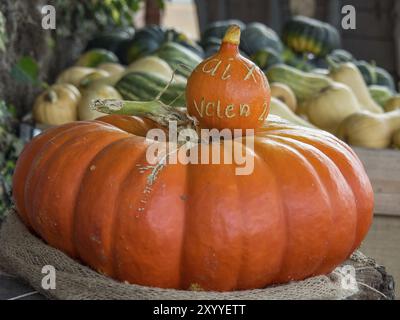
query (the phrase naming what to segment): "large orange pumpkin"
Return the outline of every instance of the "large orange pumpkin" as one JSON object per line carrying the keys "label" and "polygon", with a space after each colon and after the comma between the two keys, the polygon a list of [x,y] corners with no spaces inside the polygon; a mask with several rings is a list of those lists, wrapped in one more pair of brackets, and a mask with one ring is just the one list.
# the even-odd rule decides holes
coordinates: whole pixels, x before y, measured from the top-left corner
{"label": "large orange pumpkin", "polygon": [[[271,121],[252,138],[255,142],[254,169],[253,175],[235,176],[235,165],[195,165],[171,164],[164,167],[150,186],[148,178],[152,171],[147,165],[145,154],[150,142],[144,138],[148,129],[155,127],[151,121],[114,115],[101,119],[126,128],[130,133],[100,121],[72,123],[50,129],[28,144],[19,159],[14,178],[14,194],[16,206],[23,221],[49,244],[84,262],[96,270],[117,279],[149,286],[187,289],[194,283],[207,290],[226,290],[260,288],[273,283],[282,283],[329,272],[348,257],[360,244],[372,222],[373,195],[369,181],[359,160],[349,147],[328,133]],[[219,148],[222,143],[211,144],[210,148]]]}

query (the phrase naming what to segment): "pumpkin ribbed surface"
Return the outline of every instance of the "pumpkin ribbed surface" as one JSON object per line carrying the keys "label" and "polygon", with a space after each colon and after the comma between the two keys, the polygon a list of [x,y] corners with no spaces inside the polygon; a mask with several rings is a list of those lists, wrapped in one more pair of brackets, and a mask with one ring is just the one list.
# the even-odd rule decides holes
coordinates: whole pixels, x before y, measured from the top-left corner
{"label": "pumpkin ribbed surface", "polygon": [[[282,283],[328,272],[345,260],[362,241],[371,223],[373,204],[372,188],[361,164],[349,147],[328,133],[278,122],[271,121],[254,136],[235,139],[233,143],[244,146],[244,139],[254,139],[254,171],[251,175],[236,176],[234,164],[166,164],[156,173],[146,160],[146,149],[155,143],[144,138],[148,130],[155,127],[152,121],[136,117],[106,116],[100,121],[75,122],[47,130],[28,144],[19,159],[14,178],[14,196],[17,208],[23,221],[49,244],[82,261],[98,271],[120,280],[150,286],[187,289],[192,285],[197,285],[206,290],[228,290],[258,288],[274,283]],[[223,142],[210,144],[209,149],[223,148]]]}

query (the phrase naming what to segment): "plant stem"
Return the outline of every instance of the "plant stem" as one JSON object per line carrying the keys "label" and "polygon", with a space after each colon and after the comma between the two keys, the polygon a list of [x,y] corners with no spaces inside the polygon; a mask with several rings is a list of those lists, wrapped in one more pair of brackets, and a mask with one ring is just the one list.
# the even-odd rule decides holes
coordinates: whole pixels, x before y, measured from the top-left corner
{"label": "plant stem", "polygon": [[54,103],[58,100],[58,96],[56,92],[54,90],[50,89],[51,90],[48,90],[45,97],[49,102]]}
{"label": "plant stem", "polygon": [[100,112],[108,114],[115,114],[145,117],[155,121],[161,125],[168,126],[170,121],[177,121],[178,126],[186,125],[192,122],[188,117],[186,113],[176,109],[176,108],[166,105],[161,102],[156,100],[150,101],[132,101],[112,99],[97,99],[91,104],[91,108]]}

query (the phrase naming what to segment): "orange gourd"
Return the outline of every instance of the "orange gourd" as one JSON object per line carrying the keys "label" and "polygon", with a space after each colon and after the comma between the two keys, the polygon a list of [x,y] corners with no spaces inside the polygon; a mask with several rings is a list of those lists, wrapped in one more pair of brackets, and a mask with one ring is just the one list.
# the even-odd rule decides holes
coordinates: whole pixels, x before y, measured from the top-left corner
{"label": "orange gourd", "polygon": [[[166,288],[188,289],[194,286],[207,290],[223,291],[260,288],[273,284],[303,279],[311,276],[328,273],[341,263],[361,244],[371,224],[373,209],[373,192],[368,178],[360,161],[350,147],[327,132],[297,126],[271,118],[252,135],[217,141],[205,145],[209,155],[231,144],[250,152],[254,170],[249,175],[236,175],[236,163],[208,164],[182,163],[162,163],[155,165],[148,162],[146,152],[160,142],[145,138],[150,129],[159,128],[160,124],[154,121],[157,107],[155,102],[121,102],[118,108],[113,104],[112,112],[134,115],[109,115],[94,121],[75,122],[52,128],[32,140],[25,148],[18,161],[13,180],[13,196],[21,219],[48,243],[106,275],[129,283]],[[166,106],[159,104],[159,117],[172,115],[165,111]],[[200,150],[204,143],[199,141],[191,150]],[[247,142],[254,143],[254,151],[247,150]]]}
{"label": "orange gourd", "polygon": [[268,115],[271,95],[268,82],[262,70],[249,60],[241,56],[239,52],[240,30],[239,26],[233,25],[228,30],[223,40],[219,52],[199,64],[191,74],[187,82],[186,95],[187,107],[189,115],[196,119],[202,128],[217,129],[255,129],[261,126]]}
{"label": "orange gourd", "polygon": [[253,174],[246,176],[235,176],[235,165],[167,165],[159,172],[157,180],[148,188],[148,178],[152,171],[146,162],[145,153],[150,143],[145,140],[146,131],[151,128],[150,123],[138,117],[128,119],[130,134],[108,124],[99,122],[77,122],[50,129],[33,140],[25,149],[19,159],[14,178],[14,195],[17,208],[22,219],[49,244],[84,262],[95,269],[114,278],[132,283],[158,287],[187,289],[194,283],[206,290],[226,290],[260,288],[273,283],[282,283],[329,272],[342,262],[359,246],[371,223],[373,203],[371,186],[360,162],[350,148],[328,133],[281,123],[270,123],[255,136],[255,161]]}

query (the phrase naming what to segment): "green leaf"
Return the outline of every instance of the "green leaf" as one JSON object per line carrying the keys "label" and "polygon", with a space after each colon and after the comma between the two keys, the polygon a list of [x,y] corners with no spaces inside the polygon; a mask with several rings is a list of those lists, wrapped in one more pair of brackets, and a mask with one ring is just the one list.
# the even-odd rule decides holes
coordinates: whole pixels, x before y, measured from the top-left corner
{"label": "green leaf", "polygon": [[39,67],[37,63],[33,58],[26,56],[21,58],[20,58],[18,62],[14,65],[11,71],[11,76],[16,80],[21,83],[39,84],[38,76],[39,72]]}

